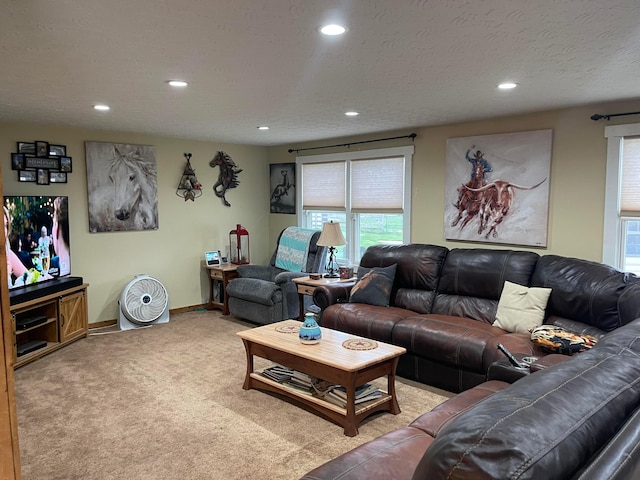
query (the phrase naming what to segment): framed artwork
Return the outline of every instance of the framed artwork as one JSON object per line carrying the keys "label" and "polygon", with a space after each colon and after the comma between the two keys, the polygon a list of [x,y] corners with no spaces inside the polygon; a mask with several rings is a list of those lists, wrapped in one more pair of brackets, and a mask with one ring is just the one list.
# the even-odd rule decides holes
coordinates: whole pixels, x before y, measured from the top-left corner
{"label": "framed artwork", "polygon": [[17,142],[17,153],[28,154],[34,155],[35,153],[35,143],[23,142]]}
{"label": "framed artwork", "polygon": [[12,153],[12,170],[23,170],[25,167],[25,158],[24,154],[18,153]]}
{"label": "framed artwork", "polygon": [[19,182],[36,182],[36,171],[34,170],[21,170],[23,171],[19,171],[18,178]]}
{"label": "framed artwork", "polygon": [[547,247],[550,171],[552,140],[552,130],[544,130],[447,139],[444,222],[445,239],[541,247]]}
{"label": "framed artwork", "polygon": [[52,156],[66,156],[66,146],[64,145],[57,145],[49,144],[49,155]]}
{"label": "framed artwork", "polygon": [[154,146],[122,144],[85,141],[86,152],[89,224],[90,233],[141,230],[156,230],[158,225],[157,167]]}
{"label": "framed artwork", "polygon": [[59,170],[60,161],[57,157],[51,158],[45,158],[29,156],[25,156],[25,168],[32,168],[36,169],[41,168]]}
{"label": "framed artwork", "polygon": [[67,183],[67,176],[66,172],[49,171],[49,182],[52,183]]}
{"label": "framed artwork", "polygon": [[296,214],[296,200],[295,181],[296,163],[279,163],[277,164],[270,164],[270,213],[292,214]]}
{"label": "framed artwork", "polygon": [[62,172],[71,173],[72,171],[72,157],[62,156],[59,158],[60,166],[59,170]]}
{"label": "framed artwork", "polygon": [[42,168],[36,170],[36,183],[39,185],[47,185],[50,183],[49,174],[49,170]]}
{"label": "framed artwork", "polygon": [[49,155],[49,146],[48,142],[42,141],[36,141],[35,144],[35,155],[38,157],[48,157]]}

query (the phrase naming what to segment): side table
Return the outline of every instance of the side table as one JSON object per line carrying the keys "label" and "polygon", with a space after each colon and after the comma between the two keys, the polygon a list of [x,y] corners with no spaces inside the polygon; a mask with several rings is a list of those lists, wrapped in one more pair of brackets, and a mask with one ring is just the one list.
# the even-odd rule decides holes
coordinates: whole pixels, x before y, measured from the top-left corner
{"label": "side table", "polygon": [[299,318],[302,322],[304,318],[304,295],[313,296],[315,289],[319,286],[340,282],[343,283],[355,281],[356,277],[350,279],[330,278],[321,278],[316,280],[312,279],[308,276],[296,278],[291,280],[296,284],[299,298],[299,307],[300,305]]}
{"label": "side table", "polygon": [[[210,293],[209,304],[207,305],[207,309],[211,310],[216,308],[222,310],[223,315],[229,315],[227,288],[227,285],[230,280],[237,277],[237,265],[233,264],[221,264],[223,265],[205,266],[209,273]],[[222,289],[220,293],[219,301],[215,301],[215,295],[214,295],[216,284],[221,285]]]}

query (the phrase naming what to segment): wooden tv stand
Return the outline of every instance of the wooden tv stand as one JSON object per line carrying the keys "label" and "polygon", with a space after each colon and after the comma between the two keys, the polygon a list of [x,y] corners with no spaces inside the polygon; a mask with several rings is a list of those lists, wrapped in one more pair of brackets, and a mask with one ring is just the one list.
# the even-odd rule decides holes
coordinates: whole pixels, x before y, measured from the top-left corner
{"label": "wooden tv stand", "polygon": [[[10,310],[12,318],[12,328],[14,336],[13,349],[14,369],[22,366],[64,346],[88,335],[88,319],[87,292],[88,284],[82,284],[10,306]],[[19,328],[20,323],[38,318],[41,323],[25,328]],[[19,351],[30,345],[42,345],[41,347],[18,356]]]}

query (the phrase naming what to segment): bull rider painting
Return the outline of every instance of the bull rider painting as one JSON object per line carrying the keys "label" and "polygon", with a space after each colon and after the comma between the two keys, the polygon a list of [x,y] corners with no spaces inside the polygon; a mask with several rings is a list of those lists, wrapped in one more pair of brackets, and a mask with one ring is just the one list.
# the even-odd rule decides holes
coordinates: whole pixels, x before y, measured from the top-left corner
{"label": "bull rider painting", "polygon": [[523,132],[447,139],[444,223],[445,239],[540,247],[547,247],[550,172],[552,129]]}

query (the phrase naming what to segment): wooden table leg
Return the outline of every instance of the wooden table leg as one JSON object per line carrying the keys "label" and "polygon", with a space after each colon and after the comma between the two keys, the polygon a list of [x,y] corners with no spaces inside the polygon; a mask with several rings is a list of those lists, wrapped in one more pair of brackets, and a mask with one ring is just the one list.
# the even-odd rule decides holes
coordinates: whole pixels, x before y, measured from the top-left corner
{"label": "wooden table leg", "polygon": [[358,434],[358,430],[356,421],[355,406],[355,392],[356,388],[355,383],[355,376],[350,375],[347,382],[344,386],[347,394],[346,411],[346,415],[344,427],[344,433],[346,436],[353,437]]}
{"label": "wooden table leg", "polygon": [[393,414],[397,414],[401,413],[401,411],[397,398],[395,387],[395,373],[399,359],[397,356],[393,361],[391,365],[391,371],[387,378],[387,390],[392,400],[390,412]]}
{"label": "wooden table leg", "polygon": [[244,339],[243,341],[245,348],[247,360],[247,364],[245,380],[243,386],[243,390],[250,390],[252,382],[251,381],[251,374],[254,370],[253,355],[251,351],[251,343]]}

